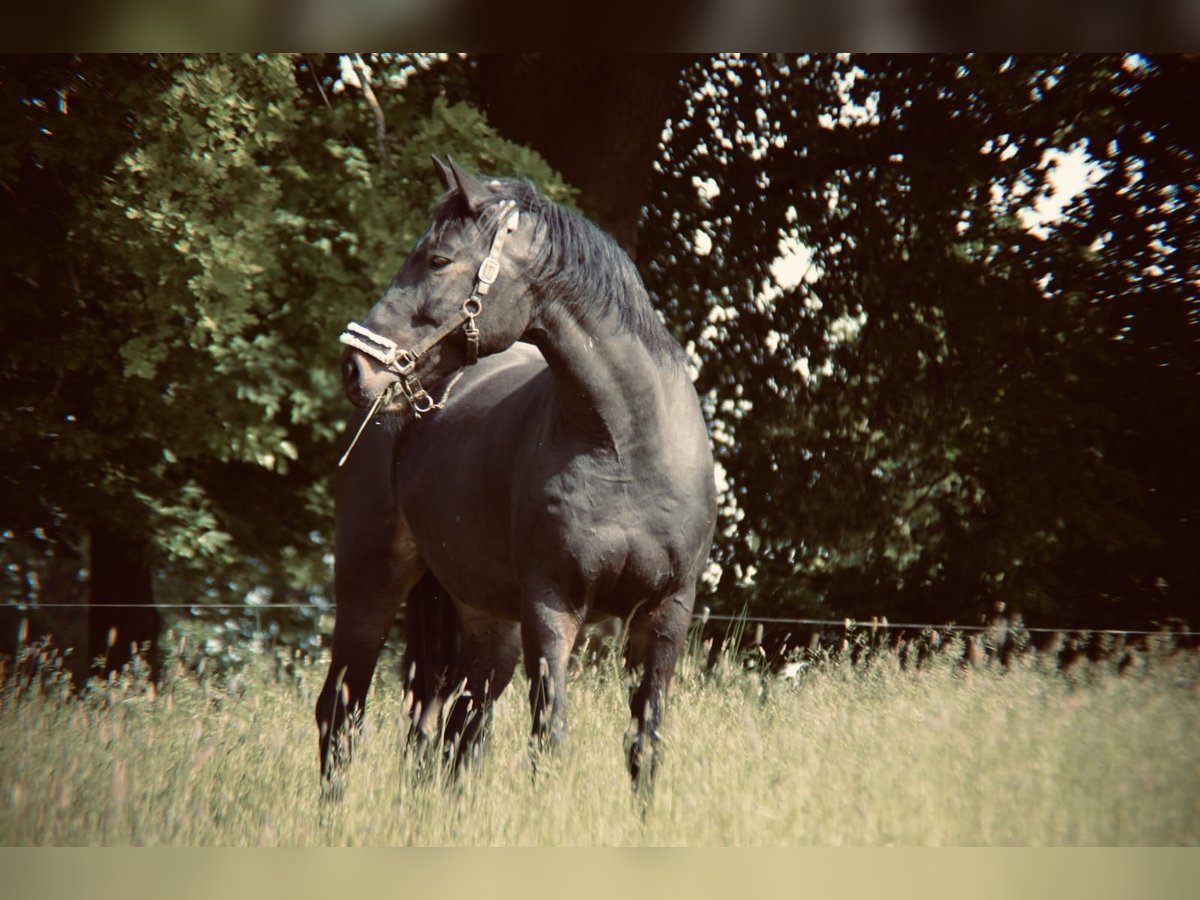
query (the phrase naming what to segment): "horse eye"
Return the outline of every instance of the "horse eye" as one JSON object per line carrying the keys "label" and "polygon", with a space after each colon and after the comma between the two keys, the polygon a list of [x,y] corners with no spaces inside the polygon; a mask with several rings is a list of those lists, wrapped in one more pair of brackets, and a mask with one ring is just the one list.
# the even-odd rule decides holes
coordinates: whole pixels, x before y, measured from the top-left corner
{"label": "horse eye", "polygon": [[435,269],[440,269],[448,266],[451,262],[450,258],[435,255],[429,258],[430,266]]}

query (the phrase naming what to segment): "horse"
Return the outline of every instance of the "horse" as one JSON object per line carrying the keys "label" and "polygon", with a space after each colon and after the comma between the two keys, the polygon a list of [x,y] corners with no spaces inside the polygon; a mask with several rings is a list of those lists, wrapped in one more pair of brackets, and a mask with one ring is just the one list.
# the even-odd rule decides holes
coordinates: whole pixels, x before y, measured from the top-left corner
{"label": "horse", "polygon": [[316,706],[321,772],[326,784],[350,757],[351,739],[363,720],[366,695],[386,637],[406,599],[405,706],[410,739],[440,744],[456,772],[481,743],[495,699],[506,689],[522,656],[529,683],[532,756],[558,747],[567,728],[566,679],[569,654],[584,623],[614,616],[626,621],[626,667],[633,677],[624,757],[635,788],[652,782],[666,701],[678,654],[688,635],[699,576],[707,562],[717,512],[712,447],[684,352],[660,321],[631,259],[610,236],[584,217],[547,199],[527,180],[477,176],[433,158],[444,191],[430,223],[375,307],[341,334],[343,389],[356,410],[348,420],[335,487],[335,619],[329,672]]}

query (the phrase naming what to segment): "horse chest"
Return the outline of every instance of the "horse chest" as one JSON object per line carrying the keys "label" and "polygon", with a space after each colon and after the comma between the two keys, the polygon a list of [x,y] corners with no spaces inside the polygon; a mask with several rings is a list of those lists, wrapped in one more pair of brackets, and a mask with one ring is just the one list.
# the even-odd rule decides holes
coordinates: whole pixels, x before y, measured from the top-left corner
{"label": "horse chest", "polygon": [[705,454],[680,451],[682,429],[677,421],[666,434],[622,443],[619,451],[601,438],[569,428],[556,413],[557,392],[550,378],[528,379],[519,390],[491,392],[486,384],[468,385],[458,404],[428,422],[403,446],[397,471],[398,499],[412,526],[423,559],[460,605],[510,619],[520,617],[521,596],[545,588],[588,610],[622,615],[628,605],[673,591],[698,575],[695,564],[712,517],[704,507],[712,487],[711,462]]}

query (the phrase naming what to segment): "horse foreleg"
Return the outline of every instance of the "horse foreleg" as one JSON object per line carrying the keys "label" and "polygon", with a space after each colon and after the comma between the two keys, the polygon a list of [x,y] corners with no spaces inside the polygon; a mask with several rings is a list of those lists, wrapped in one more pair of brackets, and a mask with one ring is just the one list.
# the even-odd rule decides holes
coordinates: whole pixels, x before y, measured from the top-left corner
{"label": "horse foreleg", "polygon": [[658,747],[666,703],[677,657],[686,640],[691,618],[693,595],[688,593],[667,598],[655,606],[639,610],[631,623],[627,666],[632,670],[641,669],[641,681],[630,697],[631,722],[626,744],[627,763],[635,790],[649,792],[659,759]]}
{"label": "horse foreleg", "polygon": [[532,717],[531,754],[536,768],[537,756],[542,750],[555,747],[561,743],[567,727],[566,696],[566,676],[570,654],[582,626],[583,616],[579,613],[564,606],[553,594],[545,593],[539,596],[525,598],[521,628],[526,673],[530,684],[529,695]]}

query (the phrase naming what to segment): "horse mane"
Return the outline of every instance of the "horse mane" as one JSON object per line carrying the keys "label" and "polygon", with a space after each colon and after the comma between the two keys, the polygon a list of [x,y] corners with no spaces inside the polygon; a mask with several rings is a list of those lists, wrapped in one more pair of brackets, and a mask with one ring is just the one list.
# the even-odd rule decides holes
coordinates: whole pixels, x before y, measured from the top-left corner
{"label": "horse mane", "polygon": [[562,304],[584,320],[602,317],[615,311],[622,328],[637,337],[657,359],[685,363],[684,353],[658,317],[632,259],[612,237],[585,217],[544,197],[531,182],[522,179],[488,178],[483,181],[493,188],[492,197],[476,218],[472,217],[459,191],[448,193],[435,205],[431,233],[435,238],[448,228],[473,220],[489,235],[499,227],[499,212],[502,202],[516,203],[518,211],[533,215],[539,235],[543,235],[530,277],[535,290],[546,300]]}

